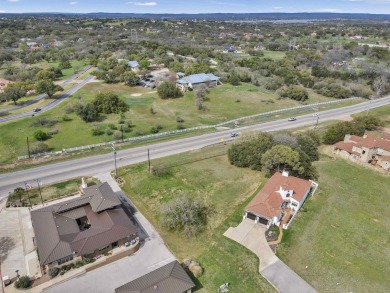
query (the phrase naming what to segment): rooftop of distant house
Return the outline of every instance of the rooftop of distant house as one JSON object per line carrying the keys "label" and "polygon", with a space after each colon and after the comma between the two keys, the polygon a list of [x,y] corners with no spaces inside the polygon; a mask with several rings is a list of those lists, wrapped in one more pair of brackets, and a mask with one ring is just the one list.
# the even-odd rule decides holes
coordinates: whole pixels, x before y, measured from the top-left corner
{"label": "rooftop of distant house", "polygon": [[177,80],[177,83],[182,84],[192,84],[205,83],[211,81],[218,81],[220,78],[211,73],[205,74],[206,73],[201,73],[199,74],[195,74],[183,77],[181,79]]}
{"label": "rooftop of distant house", "polygon": [[175,293],[181,293],[186,292],[191,289],[195,287],[194,283],[182,267],[177,261],[174,261],[157,269],[151,272],[120,287],[115,289],[115,293]]}

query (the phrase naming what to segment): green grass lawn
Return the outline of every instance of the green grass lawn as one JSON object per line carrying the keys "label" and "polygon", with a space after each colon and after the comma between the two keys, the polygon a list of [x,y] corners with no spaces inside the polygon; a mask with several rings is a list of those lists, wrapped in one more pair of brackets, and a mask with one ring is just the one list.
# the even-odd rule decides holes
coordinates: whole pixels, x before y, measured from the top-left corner
{"label": "green grass lawn", "polygon": [[[41,191],[42,197],[44,202],[52,200],[79,192],[81,184],[81,178],[77,178],[69,180],[49,185],[45,185],[44,182],[40,182]],[[41,198],[39,192],[38,185],[36,181],[30,181],[28,182],[33,188],[28,191],[32,205],[41,204]],[[98,183],[98,180],[94,178],[84,178],[89,186]],[[21,200],[26,204],[24,205],[29,205],[28,195],[25,191],[21,197]],[[8,203],[11,203],[16,200],[19,200],[19,197],[15,196],[8,197]]]}
{"label": "green grass lawn", "polygon": [[[126,171],[124,190],[137,207],[148,219],[160,233],[167,245],[181,262],[186,258],[192,258],[199,262],[204,269],[204,273],[199,280],[202,288],[198,292],[216,292],[218,287],[225,282],[230,282],[230,292],[275,292],[268,283],[258,272],[258,258],[248,250],[223,236],[229,226],[236,225],[241,221],[243,209],[263,180],[265,180],[260,172],[237,168],[229,164],[226,155],[218,157],[202,160],[188,164],[169,168],[168,174],[160,178],[148,173],[146,163],[130,166],[125,170],[121,170],[120,174]],[[208,206],[213,207],[214,212],[210,215],[206,231],[196,238],[186,239],[182,234],[168,231],[162,227],[159,218],[162,205],[184,193],[201,200]],[[191,157],[196,158],[207,153],[221,152],[227,146],[219,146],[208,149],[152,161],[152,165],[164,164],[171,167],[172,161],[188,161]]]}
{"label": "green grass lawn", "polygon": [[390,177],[362,167],[341,159],[331,159],[323,155],[320,162],[315,163],[320,175],[319,181],[319,191],[314,198],[309,199],[289,230],[285,232],[282,243],[278,248],[278,255],[282,260],[320,292],[388,292],[389,282],[390,238],[390,221],[387,203],[389,203]]}
{"label": "green grass lawn", "polygon": [[[284,108],[297,106],[302,104],[289,99],[278,100],[274,93],[246,84],[238,86],[224,85],[211,89],[208,95],[209,100],[205,102],[207,108],[204,112],[196,109],[194,92],[186,92],[182,98],[163,100],[157,96],[156,91],[139,87],[131,87],[121,84],[107,84],[98,82],[88,84],[71,97],[50,111],[16,121],[0,125],[0,164],[12,162],[19,156],[27,154],[26,138],[29,137],[30,142],[34,143],[33,133],[38,130],[49,131],[54,128],[58,130],[58,134],[46,141],[51,150],[55,151],[67,148],[104,142],[113,140],[112,135],[92,136],[92,129],[97,126],[104,130],[112,123],[119,129],[118,121],[120,117],[116,114],[102,115],[102,122],[84,123],[75,113],[67,114],[71,121],[61,121],[69,104],[77,102],[79,97],[85,103],[93,100],[97,93],[105,91],[112,91],[117,94],[128,103],[130,109],[125,115],[126,120],[131,120],[134,126],[131,132],[125,133],[124,138],[151,133],[151,128],[159,125],[163,126],[161,131],[177,130],[178,124],[175,119],[179,116],[184,120],[183,126],[187,128],[204,125],[212,125],[240,117]],[[31,124],[40,118],[59,119],[58,123],[52,127],[31,127]],[[328,101],[332,99],[317,95],[311,94],[306,104]],[[45,99],[39,103],[30,106],[29,109],[42,106],[49,101]],[[150,113],[152,107],[155,114]],[[23,110],[16,110],[14,114]]]}

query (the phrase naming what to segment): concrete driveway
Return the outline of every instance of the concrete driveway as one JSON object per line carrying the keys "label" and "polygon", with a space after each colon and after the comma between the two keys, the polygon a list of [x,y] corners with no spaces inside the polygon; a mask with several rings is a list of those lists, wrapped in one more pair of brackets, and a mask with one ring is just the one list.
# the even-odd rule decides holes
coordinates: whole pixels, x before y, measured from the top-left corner
{"label": "concrete driveway", "polygon": [[265,278],[280,292],[285,293],[313,293],[317,291],[307,283],[292,270],[280,260],[275,255],[269,246],[265,238],[266,226],[259,224],[255,224],[253,220],[245,219],[236,227],[230,227],[223,235],[239,243],[247,248],[257,255],[260,259],[259,272]]}

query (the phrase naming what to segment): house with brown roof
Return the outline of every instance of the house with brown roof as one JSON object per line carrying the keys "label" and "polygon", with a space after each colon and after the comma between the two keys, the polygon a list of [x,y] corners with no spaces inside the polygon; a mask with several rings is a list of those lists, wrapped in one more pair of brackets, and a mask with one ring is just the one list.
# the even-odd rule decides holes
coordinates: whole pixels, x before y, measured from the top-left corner
{"label": "house with brown roof", "polygon": [[364,163],[368,163],[381,168],[385,170],[390,171],[390,139],[387,135],[382,138],[366,134],[361,137],[354,135],[346,134],[343,142],[339,142],[334,145],[333,152],[343,157],[349,159],[353,161]]}
{"label": "house with brown roof", "polygon": [[8,84],[12,83],[12,82],[3,78],[0,78],[0,92],[2,92]]}
{"label": "house with brown roof", "polygon": [[131,241],[136,236],[137,230],[121,206],[121,202],[108,184],[109,183],[103,183],[89,187],[83,189],[85,195],[59,203],[32,210],[30,213],[41,266],[56,266],[76,260],[80,260],[84,257],[92,257],[96,255],[101,254]]}
{"label": "house with brown roof", "polygon": [[115,289],[115,293],[191,293],[193,288],[196,287],[194,283],[179,263],[178,261],[174,261],[157,269],[149,273],[122,286]]}
{"label": "house with brown roof", "polygon": [[245,208],[244,220],[246,218],[251,219],[258,223],[266,225],[268,228],[272,225],[280,226],[281,224],[284,229],[287,229],[297,214],[299,210],[303,205],[311,190],[314,186],[313,195],[319,185],[316,182],[295,177],[289,175],[288,171],[283,171],[283,173],[276,172],[269,180],[260,191]]}

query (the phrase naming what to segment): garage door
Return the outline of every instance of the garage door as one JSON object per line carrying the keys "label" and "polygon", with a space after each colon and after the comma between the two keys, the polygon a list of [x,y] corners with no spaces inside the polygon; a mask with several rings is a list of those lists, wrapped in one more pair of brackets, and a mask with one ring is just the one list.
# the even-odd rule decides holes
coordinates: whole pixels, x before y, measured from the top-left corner
{"label": "garage door", "polygon": [[248,213],[247,214],[247,218],[255,221],[256,220],[256,216],[254,214]]}
{"label": "garage door", "polygon": [[258,221],[258,223],[266,225],[268,224],[268,220],[260,217]]}

